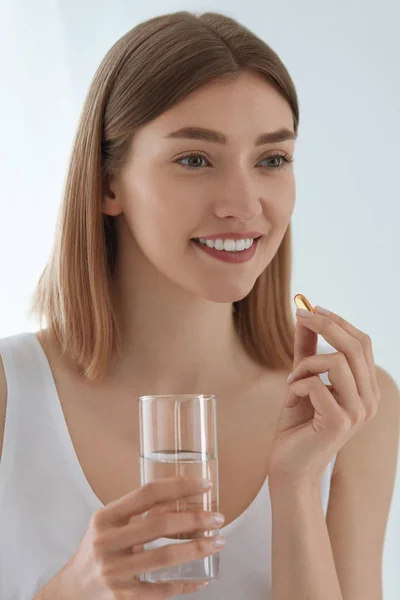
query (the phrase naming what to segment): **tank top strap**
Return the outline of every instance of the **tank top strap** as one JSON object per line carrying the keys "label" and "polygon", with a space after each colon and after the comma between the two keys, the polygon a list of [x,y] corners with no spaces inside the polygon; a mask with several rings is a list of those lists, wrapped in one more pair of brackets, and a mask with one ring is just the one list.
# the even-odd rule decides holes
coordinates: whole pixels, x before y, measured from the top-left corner
{"label": "tank top strap", "polygon": [[25,464],[27,469],[29,463],[43,446],[39,438],[37,425],[42,415],[46,414],[46,408],[51,404],[49,391],[51,382],[38,347],[39,343],[34,334],[29,331],[0,339],[0,353],[3,364],[7,389],[7,397],[2,454],[0,462],[0,494],[8,479],[8,475],[16,468],[20,469]]}

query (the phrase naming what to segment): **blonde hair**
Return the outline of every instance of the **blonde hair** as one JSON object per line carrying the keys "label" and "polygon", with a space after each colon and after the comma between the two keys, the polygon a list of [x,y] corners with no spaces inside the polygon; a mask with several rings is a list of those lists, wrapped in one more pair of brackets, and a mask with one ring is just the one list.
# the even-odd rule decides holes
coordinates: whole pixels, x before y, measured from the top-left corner
{"label": "blonde hair", "polygon": [[[67,354],[84,377],[93,381],[103,376],[113,355],[120,352],[121,340],[116,317],[111,301],[110,287],[117,249],[117,241],[113,217],[103,214],[100,209],[104,177],[108,173],[116,173],[124,164],[136,129],[153,119],[196,89],[214,79],[238,77],[244,69],[263,74],[266,80],[290,105],[293,115],[294,132],[298,134],[299,110],[295,87],[286,68],[274,51],[253,33],[230,17],[210,12],[199,15],[184,11],[154,17],[139,24],[124,35],[110,48],[94,75],[83,108],[75,137],[53,246],[49,260],[34,291],[30,313],[39,316],[41,328],[44,319],[60,345],[63,354]],[[292,368],[293,359],[294,323],[291,308],[291,230],[289,225],[276,254],[246,297],[234,304],[234,318],[238,333],[245,349],[256,362],[274,369]]]}

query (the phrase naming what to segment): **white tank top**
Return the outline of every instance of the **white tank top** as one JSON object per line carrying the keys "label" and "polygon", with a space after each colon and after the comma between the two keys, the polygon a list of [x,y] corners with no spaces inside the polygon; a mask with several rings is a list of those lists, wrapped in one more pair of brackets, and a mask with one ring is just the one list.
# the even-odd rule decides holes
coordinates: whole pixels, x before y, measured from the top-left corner
{"label": "white tank top", "polygon": [[[8,393],[2,457],[0,463],[0,599],[5,600],[31,600],[65,564],[77,549],[86,531],[91,514],[104,506],[91,488],[80,465],[70,437],[48,360],[34,333],[27,332],[0,339],[0,351],[5,371]],[[251,505],[237,519],[220,529],[227,541],[220,555],[220,578],[211,582],[208,587],[195,593],[197,600],[266,600],[271,597],[271,507],[267,477]],[[335,455],[321,478],[321,498],[325,517],[328,503],[331,477],[335,461]],[[319,353],[332,351],[331,347],[319,342]],[[188,595],[179,595],[174,598],[187,599]]]}

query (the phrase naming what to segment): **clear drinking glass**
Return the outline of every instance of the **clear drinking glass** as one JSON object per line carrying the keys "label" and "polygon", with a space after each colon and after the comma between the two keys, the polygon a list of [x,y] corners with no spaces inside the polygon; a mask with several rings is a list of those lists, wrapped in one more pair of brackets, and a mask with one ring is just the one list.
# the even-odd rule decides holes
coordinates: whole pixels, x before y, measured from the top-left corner
{"label": "clear drinking glass", "polygon": [[[210,491],[157,506],[145,513],[143,519],[158,512],[206,510],[219,513],[219,501],[216,398],[214,395],[194,395],[171,395],[143,396],[139,398],[140,444],[141,485],[162,478],[188,475],[211,480],[214,484]],[[173,580],[193,580],[206,579],[210,580],[219,578],[219,562],[220,556],[218,552],[212,555],[180,565],[156,570],[142,574],[141,581],[154,582]],[[145,550],[149,550],[171,544],[182,544],[196,538],[212,536],[218,534],[219,528],[207,531],[183,533],[169,537],[163,537],[143,545]]]}

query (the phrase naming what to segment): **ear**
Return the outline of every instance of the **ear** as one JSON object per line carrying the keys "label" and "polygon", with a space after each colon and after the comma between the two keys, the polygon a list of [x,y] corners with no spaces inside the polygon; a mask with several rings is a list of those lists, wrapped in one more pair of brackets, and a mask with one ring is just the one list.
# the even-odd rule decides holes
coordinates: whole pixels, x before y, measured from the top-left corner
{"label": "ear", "polygon": [[122,208],[120,203],[117,199],[117,195],[113,188],[114,188],[114,183],[113,178],[108,172],[104,177],[102,183],[102,195],[101,212],[107,215],[116,216],[122,213]]}

